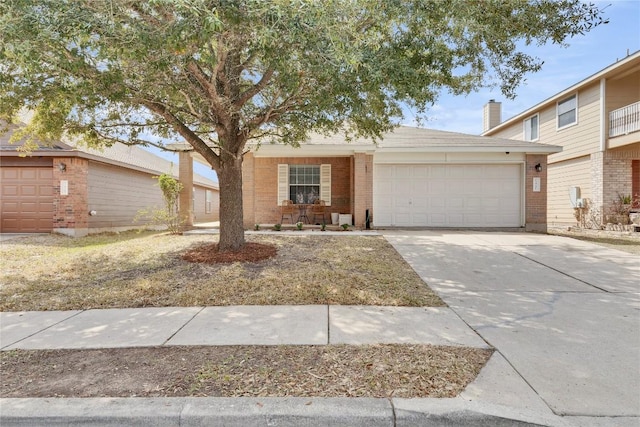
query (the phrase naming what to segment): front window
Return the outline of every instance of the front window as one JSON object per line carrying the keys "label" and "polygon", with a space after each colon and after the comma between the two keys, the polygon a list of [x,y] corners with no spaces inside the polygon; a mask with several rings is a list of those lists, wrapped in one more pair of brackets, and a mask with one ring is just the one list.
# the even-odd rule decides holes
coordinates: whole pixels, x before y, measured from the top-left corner
{"label": "front window", "polygon": [[577,123],[577,95],[573,95],[557,103],[557,127],[558,129]]}
{"label": "front window", "polygon": [[214,192],[210,190],[206,190],[205,195],[205,213],[210,214],[208,213],[212,213],[213,193]]}
{"label": "front window", "polygon": [[312,203],[319,198],[320,192],[320,165],[289,165],[289,196],[292,201],[297,204],[308,203]]}
{"label": "front window", "polygon": [[524,121],[524,133],[526,141],[536,141],[538,138],[539,128],[539,124],[538,122],[539,118],[538,114],[529,118]]}

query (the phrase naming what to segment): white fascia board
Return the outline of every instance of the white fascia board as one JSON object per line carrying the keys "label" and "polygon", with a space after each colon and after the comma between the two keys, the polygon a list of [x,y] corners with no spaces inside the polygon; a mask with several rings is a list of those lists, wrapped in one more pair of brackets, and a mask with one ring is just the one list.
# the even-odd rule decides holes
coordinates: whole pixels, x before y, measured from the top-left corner
{"label": "white fascia board", "polygon": [[548,154],[557,153],[562,151],[562,147],[553,145],[538,144],[530,146],[459,146],[455,147],[449,146],[444,147],[440,146],[403,148],[394,148],[390,147],[377,149],[375,153],[457,153],[461,153],[465,152],[474,153],[492,153],[507,152],[520,153],[543,154]]}
{"label": "white fascia board", "polygon": [[351,156],[356,153],[367,153],[371,154],[377,150],[373,144],[365,145],[355,145],[347,144],[339,145],[337,144],[333,145],[329,144],[327,145],[303,145],[296,147],[281,145],[262,145],[256,149],[252,147],[251,151],[256,158],[263,157],[342,157]]}

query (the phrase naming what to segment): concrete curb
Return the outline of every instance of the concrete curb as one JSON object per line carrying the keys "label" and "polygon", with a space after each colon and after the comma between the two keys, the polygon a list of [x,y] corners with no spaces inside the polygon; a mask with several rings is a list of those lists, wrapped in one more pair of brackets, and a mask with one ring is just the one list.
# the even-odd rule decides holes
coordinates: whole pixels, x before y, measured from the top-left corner
{"label": "concrete curb", "polygon": [[68,399],[56,398],[0,399],[0,423],[3,427],[20,426],[83,425],[116,426],[198,426],[221,425],[232,427],[275,426],[361,426],[366,427],[439,426],[567,426],[560,417],[550,417],[527,413],[509,408],[466,401],[457,398],[445,399],[326,398],[296,398],[78,398]]}

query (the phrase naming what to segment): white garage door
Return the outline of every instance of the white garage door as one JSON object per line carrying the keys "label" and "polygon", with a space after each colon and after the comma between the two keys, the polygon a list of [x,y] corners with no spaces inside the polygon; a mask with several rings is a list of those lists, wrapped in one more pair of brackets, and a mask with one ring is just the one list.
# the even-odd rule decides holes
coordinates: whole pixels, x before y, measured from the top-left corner
{"label": "white garage door", "polygon": [[374,206],[373,222],[375,226],[446,227],[520,227],[522,203],[521,168],[520,164],[498,165],[374,165]]}

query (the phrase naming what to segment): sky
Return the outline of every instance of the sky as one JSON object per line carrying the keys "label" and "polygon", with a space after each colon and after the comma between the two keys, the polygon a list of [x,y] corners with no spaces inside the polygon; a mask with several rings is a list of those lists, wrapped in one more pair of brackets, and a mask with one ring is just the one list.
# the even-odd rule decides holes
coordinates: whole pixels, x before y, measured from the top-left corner
{"label": "sky", "polygon": [[[595,2],[609,20],[608,24],[597,27],[586,34],[568,40],[569,47],[563,47],[552,44],[526,47],[524,51],[543,60],[544,64],[539,72],[527,75],[525,81],[516,89],[517,97],[512,100],[507,99],[500,93],[499,88],[480,90],[465,96],[453,96],[447,93],[441,93],[436,103],[427,110],[427,120],[421,123],[422,127],[440,130],[478,135],[482,132],[483,107],[491,98],[502,103],[502,121],[506,120],[573,85],[587,78],[632,53],[640,50],[640,0],[611,0]],[[194,171],[217,182],[217,177],[210,167],[194,162]],[[407,108],[402,124],[416,126],[413,113]],[[177,164],[177,154],[150,150]]]}
{"label": "sky", "polygon": [[[586,34],[568,40],[569,47],[561,47],[556,45],[530,46],[523,51],[544,60],[544,64],[539,72],[527,75],[526,80],[516,91],[517,95],[513,100],[506,99],[498,88],[494,90],[485,89],[465,96],[453,96],[443,93],[434,106],[429,109],[428,120],[422,123],[422,127],[441,130],[471,134],[481,134],[483,124],[483,107],[491,98],[502,103],[502,121],[506,120],[600,71],[631,53],[640,50],[640,0],[612,0],[595,2],[600,9],[604,9],[605,17],[609,18],[610,23],[596,27]],[[415,125],[409,110],[404,124]]]}

